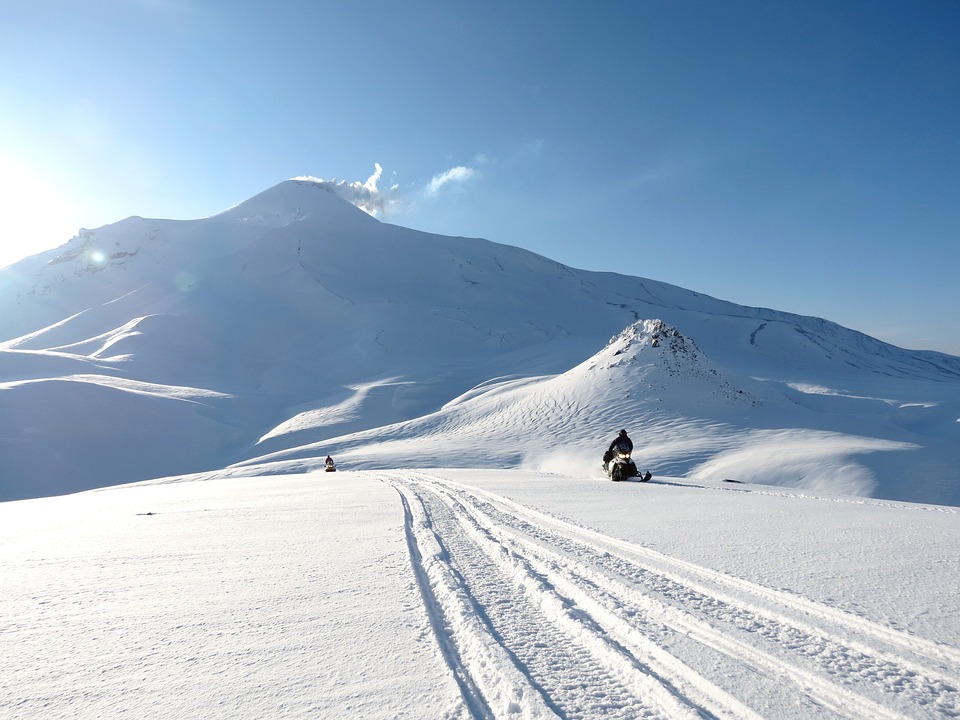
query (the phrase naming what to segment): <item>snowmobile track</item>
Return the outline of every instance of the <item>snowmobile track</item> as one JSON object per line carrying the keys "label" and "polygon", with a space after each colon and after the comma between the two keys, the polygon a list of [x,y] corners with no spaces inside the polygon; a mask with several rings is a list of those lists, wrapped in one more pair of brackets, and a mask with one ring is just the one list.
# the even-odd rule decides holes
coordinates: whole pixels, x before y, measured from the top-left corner
{"label": "snowmobile track", "polygon": [[[440,648],[460,685],[468,711],[473,718],[540,717],[847,718],[960,717],[960,651],[779,590],[768,588],[555,518],[493,493],[421,473],[401,472],[385,478],[401,494],[411,559]],[[767,688],[793,686],[796,698],[788,706]],[[858,667],[856,678],[838,677],[832,669],[838,664]]]}

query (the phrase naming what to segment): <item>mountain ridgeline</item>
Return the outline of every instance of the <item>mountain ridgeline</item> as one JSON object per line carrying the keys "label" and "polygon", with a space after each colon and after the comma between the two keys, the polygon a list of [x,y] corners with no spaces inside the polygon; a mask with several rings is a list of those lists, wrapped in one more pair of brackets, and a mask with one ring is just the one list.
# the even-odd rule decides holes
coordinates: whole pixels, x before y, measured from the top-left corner
{"label": "mountain ridgeline", "polygon": [[481,466],[563,463],[593,477],[610,432],[628,426],[639,458],[657,474],[733,479],[927,502],[960,505],[960,357],[903,350],[821,319],[740,306],[654,280],[574,269],[522,249],[484,240],[434,235],[380,222],[346,202],[322,182],[286,181],[214,217],[185,221],[132,218],[80,234],[63,246],[0,271],[0,500],[32,497],[235,466],[238,474],[311,469],[332,452],[342,467]]}

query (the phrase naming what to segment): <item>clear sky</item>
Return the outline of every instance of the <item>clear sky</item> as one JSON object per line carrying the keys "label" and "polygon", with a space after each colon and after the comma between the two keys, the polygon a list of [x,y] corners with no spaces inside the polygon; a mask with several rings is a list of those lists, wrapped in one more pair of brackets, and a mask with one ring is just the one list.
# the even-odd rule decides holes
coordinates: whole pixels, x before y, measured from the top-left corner
{"label": "clear sky", "polygon": [[208,216],[296,175],[365,183],[382,166],[376,185],[383,220],[423,230],[484,238],[527,248],[569,265],[654,278],[731,301],[824,317],[901,346],[960,353],[960,9],[957,0],[639,0],[329,1],[319,0],[32,0],[0,3],[0,265],[63,243],[81,227],[94,228],[133,215],[178,219]]}

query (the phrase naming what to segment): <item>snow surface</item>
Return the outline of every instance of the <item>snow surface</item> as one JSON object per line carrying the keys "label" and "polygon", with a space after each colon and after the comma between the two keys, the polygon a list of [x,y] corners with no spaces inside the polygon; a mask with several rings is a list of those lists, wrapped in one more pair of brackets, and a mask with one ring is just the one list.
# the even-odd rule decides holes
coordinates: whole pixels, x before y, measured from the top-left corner
{"label": "snow surface", "polygon": [[960,555],[960,509],[724,482],[659,476],[649,483],[613,483],[590,476],[514,470],[394,469],[243,477],[236,470],[159,480],[73,495],[0,503],[0,618],[0,717],[11,718],[669,718],[945,718],[960,716]]}
{"label": "snow surface", "polygon": [[902,350],[820,319],[732,304],[650,279],[577,270],[526,251],[483,240],[437,236],[382,223],[347,203],[325,184],[288,180],[216,216],[187,222],[133,217],[80,235],[63,246],[0,271],[0,500],[37,497],[184,473],[240,468],[246,473],[302,472],[319,466],[328,452],[363,469],[434,466],[587,470],[617,428],[629,428],[640,459],[656,473],[712,481],[727,479],[960,506],[960,357]]}
{"label": "snow surface", "polygon": [[[132,218],[81,234],[65,246],[0,270],[0,609],[0,718],[24,718],[900,718],[960,718],[960,357],[898,349],[824,320],[735,305],[649,279],[576,270],[517,248],[475,239],[436,236],[379,223],[312,181],[285,182],[214,217],[189,222]],[[600,454],[621,426],[630,430],[638,463],[656,475],[650,483],[606,481],[599,472]],[[340,471],[314,473],[332,452]]]}

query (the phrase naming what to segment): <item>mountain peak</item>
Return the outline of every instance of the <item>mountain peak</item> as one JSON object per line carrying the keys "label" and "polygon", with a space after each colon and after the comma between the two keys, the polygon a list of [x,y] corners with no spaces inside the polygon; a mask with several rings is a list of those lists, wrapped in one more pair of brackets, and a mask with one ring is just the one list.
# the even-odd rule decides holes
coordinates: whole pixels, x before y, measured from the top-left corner
{"label": "mountain peak", "polygon": [[338,191],[337,183],[302,177],[284,181],[238,204],[211,217],[211,220],[234,222],[252,225],[282,227],[310,219],[324,223],[350,221],[370,222],[375,220],[372,216],[343,197]]}
{"label": "mountain peak", "polygon": [[694,341],[684,335],[676,328],[660,319],[642,319],[631,324],[611,339],[604,348],[584,364],[588,371],[615,371],[617,385],[643,387],[647,393],[660,397],[694,394],[699,402],[712,396],[724,404],[759,404],[758,400],[743,390],[733,386]]}
{"label": "mountain peak", "polygon": [[645,319],[636,321],[612,338],[601,353],[612,359],[619,358],[613,362],[618,365],[637,361],[642,358],[648,358],[652,352],[666,360],[672,359],[675,363],[683,359],[688,363],[697,363],[707,360],[693,340],[686,337],[674,327],[659,319]]}

